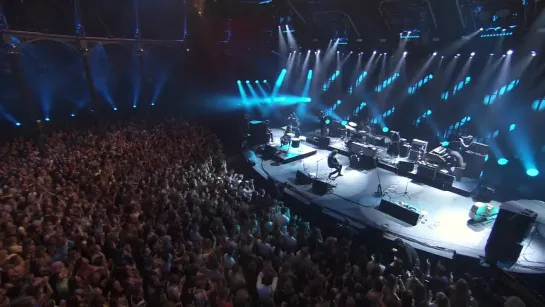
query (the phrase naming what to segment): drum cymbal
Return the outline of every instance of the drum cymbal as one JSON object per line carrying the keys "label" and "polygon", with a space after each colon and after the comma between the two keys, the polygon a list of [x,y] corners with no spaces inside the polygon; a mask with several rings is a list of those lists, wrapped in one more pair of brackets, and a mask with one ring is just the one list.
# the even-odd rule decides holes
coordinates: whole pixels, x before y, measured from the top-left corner
{"label": "drum cymbal", "polygon": [[357,130],[355,128],[350,126],[351,125],[346,125],[345,127],[346,129],[354,132],[355,131]]}
{"label": "drum cymbal", "polygon": [[349,126],[354,128],[357,127],[357,123],[353,122],[349,122],[348,125]]}
{"label": "drum cymbal", "polygon": [[293,133],[286,133],[286,135],[292,137],[296,135]]}

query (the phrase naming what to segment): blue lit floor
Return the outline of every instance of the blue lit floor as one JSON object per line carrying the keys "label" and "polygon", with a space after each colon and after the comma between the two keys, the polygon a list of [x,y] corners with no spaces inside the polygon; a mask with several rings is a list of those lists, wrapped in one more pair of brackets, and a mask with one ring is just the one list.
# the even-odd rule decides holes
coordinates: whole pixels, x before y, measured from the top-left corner
{"label": "blue lit floor", "polygon": [[[378,228],[411,239],[416,248],[440,255],[447,256],[445,250],[454,250],[459,254],[475,258],[484,257],[484,248],[493,223],[482,224],[475,226],[468,226],[469,213],[473,203],[473,199],[414,182],[382,168],[366,171],[350,169],[348,158],[339,155],[338,159],[343,166],[343,176],[336,179],[333,183],[336,187],[328,194],[321,196],[312,193],[310,185],[302,186],[294,184],[297,170],[310,173],[317,173],[319,178],[326,178],[330,170],[326,163],[329,150],[317,149],[317,154],[298,161],[282,165],[281,167],[275,166],[274,161],[264,161],[256,164],[254,169],[263,176],[269,175],[277,180],[290,183],[297,189],[298,193],[287,192],[307,203],[311,202],[324,208],[326,213],[340,219],[350,218],[357,226]],[[538,213],[538,227],[526,241],[518,263],[513,270],[517,272],[538,273],[545,262],[545,227],[541,227],[545,222],[545,205],[528,202],[527,206]],[[393,201],[401,200],[417,208],[425,215],[418,225],[410,226],[375,209],[379,205],[381,198],[373,196],[379,182],[384,190],[388,192],[385,198]],[[282,130],[273,129],[276,139],[283,134]],[[406,189],[408,197],[402,196]],[[499,206],[495,201],[492,205]]]}

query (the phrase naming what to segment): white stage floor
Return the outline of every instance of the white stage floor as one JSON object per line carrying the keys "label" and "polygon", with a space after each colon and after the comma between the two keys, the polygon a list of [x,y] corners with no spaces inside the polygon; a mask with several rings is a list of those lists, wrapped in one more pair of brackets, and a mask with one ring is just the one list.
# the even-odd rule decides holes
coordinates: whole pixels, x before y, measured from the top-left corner
{"label": "white stage floor", "polygon": [[[297,170],[318,174],[318,178],[326,179],[330,170],[327,164],[327,156],[330,151],[319,149],[317,154],[288,164],[277,165],[272,161],[262,161],[259,156],[255,168],[262,176],[271,177],[282,182],[289,182],[308,203],[313,203],[323,207],[343,218],[348,218],[360,224],[383,230],[391,236],[399,236],[409,239],[416,248],[447,257],[454,251],[459,254],[475,258],[484,257],[484,250],[493,222],[472,225],[468,223],[470,219],[469,213],[473,203],[473,199],[418,183],[414,183],[409,179],[380,168],[367,171],[350,169],[348,158],[338,154],[338,160],[343,166],[343,175],[330,182],[335,186],[330,193],[320,196],[313,193],[311,185],[302,186],[294,184]],[[533,273],[545,273],[545,227],[541,227],[545,222],[545,203],[534,201],[520,201],[528,208],[538,213],[538,222],[535,229],[524,243],[524,247],[518,262],[511,270],[516,272]],[[400,200],[419,209],[425,215],[415,227],[376,210],[382,198],[374,195],[379,181],[386,194],[383,198],[394,201]],[[283,132],[279,129],[273,129],[276,141]],[[500,206],[498,202],[493,202],[493,206]],[[406,190],[408,195],[403,195]]]}

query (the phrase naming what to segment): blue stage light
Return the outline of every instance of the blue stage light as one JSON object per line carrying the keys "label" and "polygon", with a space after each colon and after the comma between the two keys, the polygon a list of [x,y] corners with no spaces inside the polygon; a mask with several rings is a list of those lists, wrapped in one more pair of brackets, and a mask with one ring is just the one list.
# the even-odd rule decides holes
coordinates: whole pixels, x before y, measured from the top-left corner
{"label": "blue stage light", "polygon": [[258,84],[259,84],[259,80],[256,80],[255,83]]}
{"label": "blue stage light", "polygon": [[119,109],[116,107],[114,107],[113,110],[116,111]]}
{"label": "blue stage light", "polygon": [[336,104],[339,105],[343,102],[341,100],[337,100]]}
{"label": "blue stage light", "polygon": [[50,121],[50,119],[51,118],[47,117],[46,116],[45,121]]}
{"label": "blue stage light", "polygon": [[539,175],[539,171],[537,169],[531,168],[533,169],[528,169],[526,172],[528,176],[533,177],[535,177]]}
{"label": "blue stage light", "polygon": [[504,166],[504,165],[508,164],[509,160],[508,160],[504,158],[499,158],[501,159],[498,159],[497,163],[500,165]]}
{"label": "blue stage light", "polygon": [[249,84],[251,82],[248,80],[246,80],[246,84]]}
{"label": "blue stage light", "polygon": [[71,117],[75,117],[75,114],[73,113],[72,112]]}
{"label": "blue stage light", "polygon": [[388,127],[384,127],[383,126],[382,131],[385,133],[389,132],[389,128]]}
{"label": "blue stage light", "polygon": [[326,119],[325,122],[326,125],[328,125],[332,122],[331,121],[330,119]]}
{"label": "blue stage light", "polygon": [[240,84],[241,82],[241,80],[237,80],[237,83]]}
{"label": "blue stage light", "polygon": [[133,104],[133,108],[136,108],[138,106],[134,105]]}
{"label": "blue stage light", "polygon": [[513,50],[508,50],[507,53],[507,55],[512,55],[513,54]]}
{"label": "blue stage light", "polygon": [[444,147],[445,147],[449,146],[449,142],[447,141],[445,141],[440,144]]}
{"label": "blue stage light", "polygon": [[17,126],[21,126],[21,123],[18,122],[14,124]]}
{"label": "blue stage light", "polygon": [[267,80],[263,80],[263,83],[267,83]]}
{"label": "blue stage light", "polygon": [[151,106],[155,106],[155,103],[151,103]]}
{"label": "blue stage light", "polygon": [[342,121],[341,124],[343,126],[345,126],[349,123],[346,121]]}

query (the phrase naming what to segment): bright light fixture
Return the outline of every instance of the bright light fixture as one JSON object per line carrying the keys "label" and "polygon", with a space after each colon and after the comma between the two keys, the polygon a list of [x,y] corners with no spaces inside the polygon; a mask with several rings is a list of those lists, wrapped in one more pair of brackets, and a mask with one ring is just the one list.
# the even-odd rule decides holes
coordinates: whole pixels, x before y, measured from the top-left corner
{"label": "bright light fixture", "polygon": [[513,50],[508,50],[507,53],[507,55],[512,55],[513,54]]}

